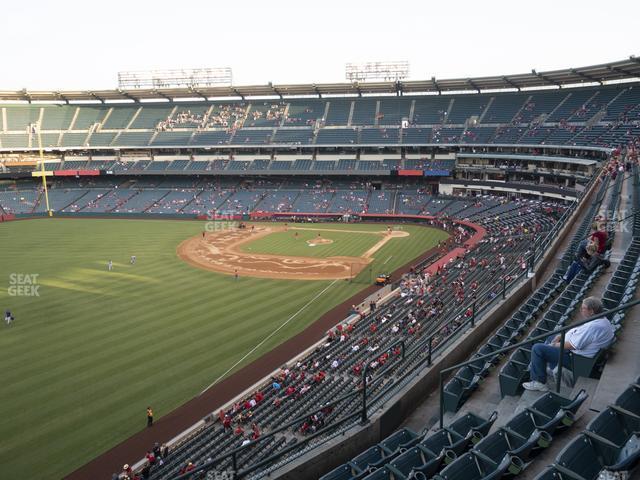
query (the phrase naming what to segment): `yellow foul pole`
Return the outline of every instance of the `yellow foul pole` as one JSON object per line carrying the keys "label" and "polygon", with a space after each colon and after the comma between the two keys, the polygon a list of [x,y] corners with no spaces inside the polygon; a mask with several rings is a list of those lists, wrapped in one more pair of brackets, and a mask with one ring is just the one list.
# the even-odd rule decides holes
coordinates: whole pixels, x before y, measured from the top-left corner
{"label": "yellow foul pole", "polygon": [[41,168],[41,174],[44,191],[46,203],[46,208],[47,214],[50,218],[53,213],[50,208],[48,194],[48,189],[46,181],[44,161],[44,155],[42,146],[41,135],[39,125],[36,125],[36,131],[37,135],[39,152]]}

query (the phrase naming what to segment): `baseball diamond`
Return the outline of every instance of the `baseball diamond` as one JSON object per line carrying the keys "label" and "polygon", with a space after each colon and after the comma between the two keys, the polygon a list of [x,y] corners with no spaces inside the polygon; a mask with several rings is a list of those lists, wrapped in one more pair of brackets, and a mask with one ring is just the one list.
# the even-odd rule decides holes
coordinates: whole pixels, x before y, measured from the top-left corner
{"label": "baseball diamond", "polygon": [[[373,255],[387,243],[395,238],[402,238],[411,235],[406,231],[374,231],[360,230],[332,229],[327,225],[313,229],[290,227],[259,226],[256,230],[242,229],[230,229],[209,233],[204,237],[197,235],[181,243],[178,247],[178,255],[188,263],[214,271],[245,276],[268,278],[279,278],[308,280],[353,279],[373,260]],[[326,232],[332,232],[333,236],[342,236],[345,240],[361,235],[373,237],[376,243],[359,256],[330,256],[323,258],[292,255],[279,255],[254,252],[256,240],[275,234],[287,232],[288,241],[279,247],[289,251],[301,242],[295,234],[299,231],[313,232],[314,238],[304,242],[309,247],[335,243],[332,239],[319,237]],[[311,253],[307,247],[305,254]]]}

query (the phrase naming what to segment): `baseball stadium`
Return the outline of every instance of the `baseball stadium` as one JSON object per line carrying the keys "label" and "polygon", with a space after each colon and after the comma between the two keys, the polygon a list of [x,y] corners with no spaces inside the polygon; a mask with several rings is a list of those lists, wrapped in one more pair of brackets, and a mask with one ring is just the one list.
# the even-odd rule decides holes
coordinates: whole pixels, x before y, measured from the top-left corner
{"label": "baseball stadium", "polygon": [[640,458],[640,326],[637,313],[640,260],[640,58],[572,68],[465,78],[253,85],[147,86],[100,90],[0,91],[0,276],[8,287],[0,289],[0,307],[5,313],[0,345],[1,364],[0,478],[161,480],[220,479],[424,480],[633,478]]}

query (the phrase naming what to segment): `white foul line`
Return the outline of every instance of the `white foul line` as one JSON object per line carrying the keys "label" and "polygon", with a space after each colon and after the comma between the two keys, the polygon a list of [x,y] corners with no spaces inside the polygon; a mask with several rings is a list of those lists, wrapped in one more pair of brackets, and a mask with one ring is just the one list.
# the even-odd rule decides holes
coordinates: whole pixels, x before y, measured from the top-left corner
{"label": "white foul line", "polygon": [[306,304],[297,311],[282,324],[265,338],[254,347],[246,354],[226,371],[211,384],[202,391],[200,396],[217,383],[238,365],[281,329],[317,299],[338,281],[338,279],[336,279]]}
{"label": "white foul line", "polygon": [[391,256],[387,258],[387,260],[382,264],[384,265],[393,257]]}

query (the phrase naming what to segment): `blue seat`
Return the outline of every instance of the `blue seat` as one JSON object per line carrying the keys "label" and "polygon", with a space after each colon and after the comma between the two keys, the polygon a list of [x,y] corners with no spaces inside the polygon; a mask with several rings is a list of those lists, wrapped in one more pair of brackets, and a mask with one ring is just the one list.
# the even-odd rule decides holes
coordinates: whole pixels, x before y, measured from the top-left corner
{"label": "blue seat", "polygon": [[474,450],[483,453],[497,463],[500,463],[503,457],[507,454],[517,456],[524,461],[530,460],[532,450],[537,447],[540,436],[547,433],[536,429],[530,437],[524,437],[506,428],[501,428],[486,437],[475,446]]}
{"label": "blue seat", "polygon": [[511,418],[503,427],[506,430],[511,433],[514,433],[526,439],[535,443],[531,450],[539,450],[548,447],[552,440],[551,434],[539,428],[534,419],[533,415],[529,411],[524,410]]}
{"label": "blue seat", "polygon": [[634,467],[640,458],[640,438],[639,434],[634,434],[628,445],[621,449],[612,444],[587,433],[583,433],[576,438],[559,453],[554,466],[562,472],[569,474],[573,473],[587,480],[596,480],[603,469],[611,471],[626,471]]}
{"label": "blue seat", "polygon": [[326,474],[322,476],[319,480],[351,480],[357,478],[358,474],[363,473],[359,469],[355,469],[352,465],[347,464],[343,464]]}
{"label": "blue seat", "polygon": [[[436,455],[440,455],[442,453],[453,452],[454,457],[466,449],[470,439],[462,436],[452,431],[441,429],[426,436],[419,444]],[[447,462],[448,458],[445,458],[445,462]]]}
{"label": "blue seat", "polygon": [[422,445],[417,446],[406,451],[391,461],[389,465],[406,476],[411,476],[419,472],[426,478],[429,478],[439,470],[444,460],[444,450],[437,455],[430,451]]}
{"label": "blue seat", "polygon": [[573,352],[570,353],[571,365],[571,369],[574,379],[579,377],[592,378],[600,378],[605,363],[607,359],[609,350],[611,345],[609,347],[601,348],[594,357],[587,357],[573,353]]}
{"label": "blue seat", "polygon": [[588,396],[585,390],[580,390],[573,399],[568,399],[552,392],[548,392],[538,398],[531,406],[528,410],[549,418],[543,429],[552,433],[549,429],[561,429],[569,426],[574,423],[574,416],[581,404],[585,401]]}
{"label": "blue seat", "polygon": [[474,389],[469,387],[459,377],[454,377],[443,387],[443,402],[445,411],[450,412],[456,412],[469,396]]}
{"label": "blue seat", "polygon": [[621,448],[627,443],[634,433],[640,432],[640,418],[628,413],[613,406],[604,410],[594,418],[591,421],[584,430],[593,434],[608,442],[610,442]]}
{"label": "blue seat", "polygon": [[385,464],[390,458],[390,452],[378,445],[374,445],[357,456],[347,463],[352,466],[357,471],[365,471],[372,467],[377,468]]}
{"label": "blue seat", "polygon": [[[432,478],[439,480],[492,480],[501,478],[508,469],[511,462],[511,457],[498,464],[485,456],[472,451],[462,455]],[[516,464],[519,461],[515,460]]]}
{"label": "blue seat", "polygon": [[624,391],[619,395],[614,404],[640,417],[640,385],[638,385],[640,378],[639,378],[636,383],[631,385]]}
{"label": "blue seat", "polygon": [[421,436],[409,429],[404,428],[395,432],[382,441],[379,445],[388,452],[388,455],[392,455],[399,452],[410,448],[420,441]]}
{"label": "blue seat", "polygon": [[575,476],[570,476],[564,473],[561,473],[558,469],[553,466],[547,466],[544,470],[535,477],[534,480],[576,480]]}
{"label": "blue seat", "polygon": [[365,477],[363,477],[363,480],[405,480],[405,476],[398,472],[394,472],[392,468],[387,466],[375,470],[371,473]]}
{"label": "blue seat", "polygon": [[445,428],[448,430],[454,432],[463,437],[480,439],[486,435],[497,418],[498,414],[494,410],[487,420],[477,415],[470,412],[458,418]]}

